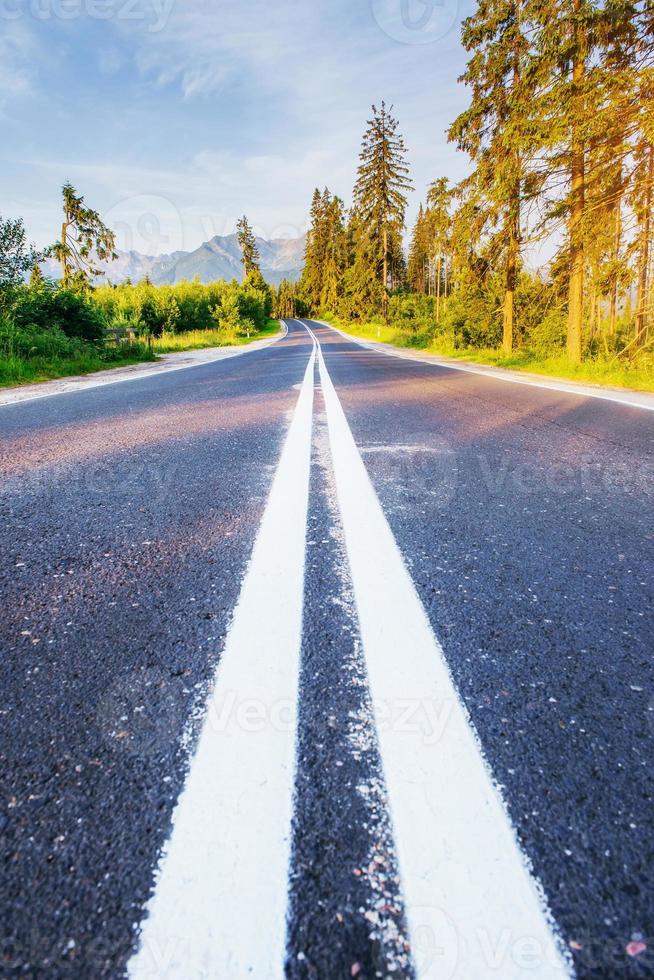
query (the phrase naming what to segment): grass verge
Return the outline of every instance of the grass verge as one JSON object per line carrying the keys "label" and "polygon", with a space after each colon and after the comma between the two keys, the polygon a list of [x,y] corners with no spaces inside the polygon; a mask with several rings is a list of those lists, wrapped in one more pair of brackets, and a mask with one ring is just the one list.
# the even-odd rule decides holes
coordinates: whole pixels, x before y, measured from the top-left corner
{"label": "grass verge", "polygon": [[108,369],[123,367],[138,363],[156,361],[161,354],[225,346],[242,346],[254,341],[271,337],[279,332],[280,326],[278,320],[269,320],[264,328],[249,337],[226,334],[217,330],[197,330],[174,334],[166,334],[153,340],[151,351],[144,342],[98,352],[89,346],[87,350],[83,350],[80,345],[75,353],[69,356],[52,354],[23,357],[16,355],[0,355],[0,388],[16,386],[73,376],[89,374]]}
{"label": "grass verge", "polygon": [[220,330],[195,330],[172,334],[164,333],[161,337],[153,339],[153,351],[158,354],[227,346],[243,346],[258,340],[274,337],[280,330],[279,320],[268,320],[265,326],[262,330],[252,333],[250,337],[238,335],[234,333],[227,334]]}
{"label": "grass verge", "polygon": [[529,351],[515,351],[509,356],[499,350],[490,348],[456,348],[445,337],[438,337],[428,345],[420,344],[412,333],[391,324],[387,326],[374,323],[345,323],[333,317],[324,317],[331,324],[354,338],[381,342],[404,348],[414,349],[450,358],[568,380],[608,386],[621,387],[644,391],[654,392],[654,354],[644,353],[632,362],[602,356],[586,359],[580,364],[572,364],[564,353],[545,357]]}
{"label": "grass verge", "polygon": [[122,367],[137,363],[157,360],[155,355],[148,351],[147,346],[138,344],[129,346],[129,353],[122,354],[122,351],[112,351],[108,357],[106,353],[96,353],[91,350],[87,353],[79,353],[72,357],[52,356],[41,356],[25,358],[18,356],[0,356],[0,387],[8,387],[40,382],[64,377],[88,374],[108,369]]}

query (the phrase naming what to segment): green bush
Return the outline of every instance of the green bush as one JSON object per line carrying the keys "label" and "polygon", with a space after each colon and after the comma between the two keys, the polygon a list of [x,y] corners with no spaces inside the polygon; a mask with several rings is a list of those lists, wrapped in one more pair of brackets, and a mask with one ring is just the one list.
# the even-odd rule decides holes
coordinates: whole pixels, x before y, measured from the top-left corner
{"label": "green bush", "polygon": [[76,338],[90,343],[102,341],[106,330],[106,321],[101,310],[85,295],[69,289],[60,288],[54,283],[46,281],[41,285],[35,288],[23,286],[14,291],[9,306],[9,314],[18,331],[33,332],[38,331],[47,333],[58,331],[71,338]]}

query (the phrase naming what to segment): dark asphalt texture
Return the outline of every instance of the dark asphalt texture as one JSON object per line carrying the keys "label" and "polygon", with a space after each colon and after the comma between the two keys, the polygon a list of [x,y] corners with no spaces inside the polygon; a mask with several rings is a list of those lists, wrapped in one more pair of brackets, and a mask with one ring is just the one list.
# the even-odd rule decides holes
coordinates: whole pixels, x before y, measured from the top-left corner
{"label": "dark asphalt texture", "polygon": [[341,522],[339,517],[322,395],[317,387],[315,401],[305,577],[305,607],[301,661],[296,785],[289,895],[287,977],[291,980],[318,980],[356,976],[361,980],[413,978],[412,968],[384,784]]}
{"label": "dark asphalt texture", "polygon": [[[326,327],[311,323],[370,476],[507,803],[521,841],[543,885],[565,941],[572,944],[579,977],[597,980],[654,976],[654,648],[653,558],[654,422],[652,413],[594,399],[487,379],[480,376],[382,355],[356,346]],[[625,948],[631,940],[646,941],[648,952],[629,957]]]}
{"label": "dark asphalt texture", "polygon": [[2,946],[1,976],[95,978],[120,976],[131,952],[161,847],[168,836],[173,805],[183,785],[196,708],[204,702],[260,519],[311,348],[306,332],[294,328],[287,339],[261,351],[159,377],[108,386],[0,409],[0,520],[3,526],[0,567],[0,876]]}
{"label": "dark asphalt texture", "polygon": [[[297,321],[286,339],[260,351],[191,369],[0,408],[0,596],[0,880],[2,977],[120,978],[133,948],[205,703],[312,345]],[[654,977],[654,766],[653,551],[654,427],[651,413],[580,396],[507,383],[369,352],[319,324],[312,324],[365,463],[520,836],[583,980]],[[342,532],[338,518],[321,396],[317,388],[309,513],[295,807],[289,889],[288,980],[413,978],[384,789]],[[630,958],[625,946],[642,938],[648,950]]]}

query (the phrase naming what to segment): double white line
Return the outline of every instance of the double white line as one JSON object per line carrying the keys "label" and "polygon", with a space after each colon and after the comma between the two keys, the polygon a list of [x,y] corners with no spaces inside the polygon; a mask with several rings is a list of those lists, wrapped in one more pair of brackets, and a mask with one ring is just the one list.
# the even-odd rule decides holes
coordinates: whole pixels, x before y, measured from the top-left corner
{"label": "double white line", "polygon": [[[295,764],[295,740],[315,364],[317,357],[326,409],[335,476],[373,702],[380,705],[435,703],[448,706],[447,722],[437,745],[414,726],[377,725],[416,969],[419,980],[483,980],[487,977],[551,980],[571,976],[571,967],[555,931],[541,890],[530,871],[467,715],[361,459],[314,333],[309,329],[314,346],[221,660],[209,709],[185,787],[175,810],[172,835],[163,853],[138,952],[129,965],[130,978],[283,980],[286,905]],[[244,710],[224,713],[227,702]]]}

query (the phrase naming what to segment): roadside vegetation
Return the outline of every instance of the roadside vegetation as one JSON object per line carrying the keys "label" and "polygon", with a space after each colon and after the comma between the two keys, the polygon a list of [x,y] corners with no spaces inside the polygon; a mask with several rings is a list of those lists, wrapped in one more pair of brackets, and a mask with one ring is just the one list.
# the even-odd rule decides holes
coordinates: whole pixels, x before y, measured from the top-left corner
{"label": "roadside vegetation", "polygon": [[238,224],[246,271],[245,282],[217,282],[209,285],[193,282],[156,286],[150,282],[96,285],[101,272],[96,268],[97,258],[112,259],[114,236],[69,184],[63,187],[64,221],[61,240],[48,251],[60,260],[61,279],[46,279],[40,270],[44,255],[30,246],[21,220],[0,220],[0,387],[92,372],[155,359],[159,354],[211,346],[238,345],[275,334],[280,325],[271,319],[274,297],[260,274],[254,238],[245,217]]}
{"label": "roadside vegetation", "polygon": [[267,319],[263,327],[256,330],[248,336],[243,330],[233,333],[229,333],[224,330],[218,329],[183,331],[179,333],[164,333],[159,337],[154,338],[152,344],[152,350],[157,354],[196,350],[220,346],[241,346],[254,341],[272,337],[281,331],[279,320]]}
{"label": "roadside vegetation", "polygon": [[[526,0],[489,0],[462,24],[462,43],[471,56],[462,81],[469,91],[469,105],[450,127],[449,138],[468,159],[469,176],[456,185],[435,174],[412,230],[408,258],[403,248],[407,194],[412,186],[404,143],[391,107],[374,107],[363,138],[350,209],[327,189],[314,192],[303,276],[297,287],[283,282],[277,300],[284,310],[336,318],[353,333],[484,362],[597,381],[654,389],[654,263],[653,259],[654,207],[654,19],[650,2],[539,4]],[[535,267],[542,246],[554,257],[544,267]]]}

